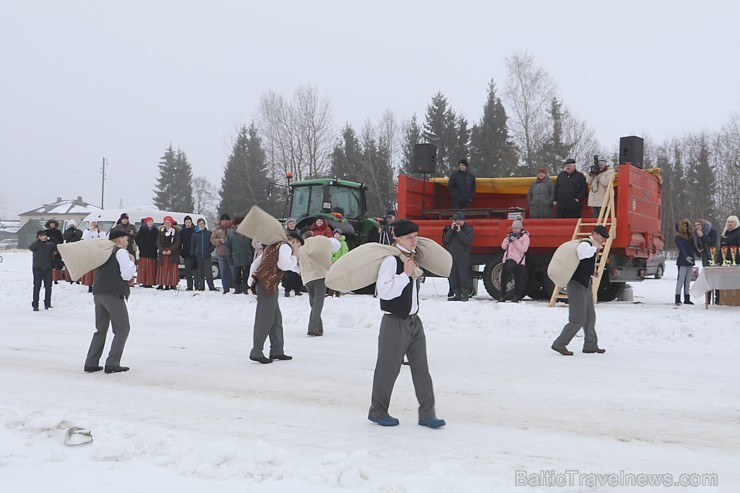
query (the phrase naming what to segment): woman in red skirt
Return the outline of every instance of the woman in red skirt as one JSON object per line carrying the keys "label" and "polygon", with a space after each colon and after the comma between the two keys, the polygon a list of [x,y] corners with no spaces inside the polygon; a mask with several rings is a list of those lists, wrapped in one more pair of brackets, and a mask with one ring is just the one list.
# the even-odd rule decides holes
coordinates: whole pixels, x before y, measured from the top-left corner
{"label": "woman in red skirt", "polygon": [[142,287],[151,288],[157,281],[157,240],[159,233],[158,229],[154,225],[153,217],[147,217],[142,220],[142,225],[137,234],[135,241],[139,249],[139,259],[137,271],[137,280]]}
{"label": "woman in red skirt", "polygon": [[159,254],[159,260],[157,282],[159,285],[158,289],[170,290],[171,289],[176,289],[179,282],[179,272],[178,268],[180,253],[180,231],[174,224],[175,222],[171,216],[165,216],[163,220],[164,225],[159,228],[159,233],[157,239],[157,243]]}

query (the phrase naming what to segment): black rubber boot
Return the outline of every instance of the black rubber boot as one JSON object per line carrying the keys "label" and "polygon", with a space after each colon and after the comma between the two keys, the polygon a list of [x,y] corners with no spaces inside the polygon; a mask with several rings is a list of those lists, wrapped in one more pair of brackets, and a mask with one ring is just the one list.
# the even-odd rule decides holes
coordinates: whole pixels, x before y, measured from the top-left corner
{"label": "black rubber boot", "polygon": [[691,302],[690,295],[686,294],[684,294],[684,304],[689,305],[695,305],[693,304],[695,303]]}
{"label": "black rubber boot", "polygon": [[681,296],[679,295],[675,295],[675,303],[673,303],[677,306],[680,306],[681,304]]}

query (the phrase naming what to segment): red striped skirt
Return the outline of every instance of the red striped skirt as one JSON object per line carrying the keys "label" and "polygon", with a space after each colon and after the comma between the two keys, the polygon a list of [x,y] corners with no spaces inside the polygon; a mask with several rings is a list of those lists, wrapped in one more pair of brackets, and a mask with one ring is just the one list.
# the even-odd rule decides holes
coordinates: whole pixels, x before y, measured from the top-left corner
{"label": "red striped skirt", "polygon": [[163,286],[177,286],[179,282],[179,277],[178,264],[165,259],[159,266],[157,274],[157,284]]}
{"label": "red striped skirt", "polygon": [[57,281],[64,280],[64,271],[60,269],[52,269],[52,279],[53,281]]}
{"label": "red striped skirt", "polygon": [[87,286],[92,286],[94,281],[94,278],[95,270],[92,270],[83,275],[83,276],[80,280],[81,284]]}
{"label": "red striped skirt", "polygon": [[141,257],[138,261],[137,274],[137,284],[149,286],[156,284],[157,280],[157,259],[145,258]]}

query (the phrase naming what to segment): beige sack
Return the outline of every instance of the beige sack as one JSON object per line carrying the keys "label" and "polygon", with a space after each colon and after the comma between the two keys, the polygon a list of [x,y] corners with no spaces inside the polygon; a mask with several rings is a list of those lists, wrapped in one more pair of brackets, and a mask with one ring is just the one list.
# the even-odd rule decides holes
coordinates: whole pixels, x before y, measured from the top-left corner
{"label": "beige sack", "polygon": [[559,287],[565,287],[571,279],[580,262],[576,251],[581,239],[575,239],[562,244],[557,248],[550,261],[547,271],[548,277]]}
{"label": "beige sack", "polygon": [[95,238],[71,243],[59,244],[57,247],[72,281],[78,281],[84,274],[97,268],[104,264],[110,257],[115,247],[115,243],[107,239],[99,238]]}
{"label": "beige sack", "polygon": [[[339,291],[352,291],[361,289],[377,281],[378,271],[383,260],[390,255],[402,256],[401,252],[397,247],[374,243],[368,243],[348,252],[333,264],[326,277],[327,288]],[[448,277],[452,267],[452,259],[449,253],[434,241],[423,237],[418,237],[417,252],[415,259],[418,266],[442,277]],[[411,276],[418,279],[423,273],[418,267]]]}
{"label": "beige sack", "polygon": [[306,239],[304,245],[299,248],[299,262],[303,284],[319,279],[325,278],[332,265],[331,259],[332,247],[331,241],[328,237],[322,236],[315,236]]}
{"label": "beige sack", "polygon": [[250,210],[245,218],[237,228],[237,232],[253,240],[256,240],[266,246],[279,242],[288,242],[288,237],[285,230],[278,220],[257,206],[253,206]]}

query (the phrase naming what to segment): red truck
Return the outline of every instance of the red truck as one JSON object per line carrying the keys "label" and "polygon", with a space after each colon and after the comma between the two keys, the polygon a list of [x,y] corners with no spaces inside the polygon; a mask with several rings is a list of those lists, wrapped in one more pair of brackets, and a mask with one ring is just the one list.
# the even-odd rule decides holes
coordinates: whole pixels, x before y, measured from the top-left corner
{"label": "red truck", "polygon": [[[572,238],[578,219],[528,219],[527,190],[536,177],[526,178],[480,178],[476,180],[476,194],[469,209],[465,210],[466,220],[475,230],[472,254],[474,276],[483,279],[486,290],[495,299],[500,298],[500,275],[503,251],[500,246],[504,238],[511,230],[514,214],[521,213],[525,230],[529,232],[531,241],[526,261],[528,284],[526,293],[533,299],[549,299],[554,287],[547,275],[547,267],[557,247]],[[615,193],[616,232],[612,230],[613,240],[606,269],[601,278],[598,294],[599,301],[611,301],[617,297],[627,281],[642,281],[646,275],[647,261],[663,249],[664,243],[661,231],[661,182],[657,173],[623,163],[618,166],[614,187]],[[420,225],[420,235],[442,242],[442,233],[454,212],[446,185],[447,179],[436,178],[427,180],[401,175],[398,181],[398,216],[410,219]],[[582,212],[582,218],[591,218],[590,209],[584,205]],[[514,292],[512,283],[506,291]]]}

